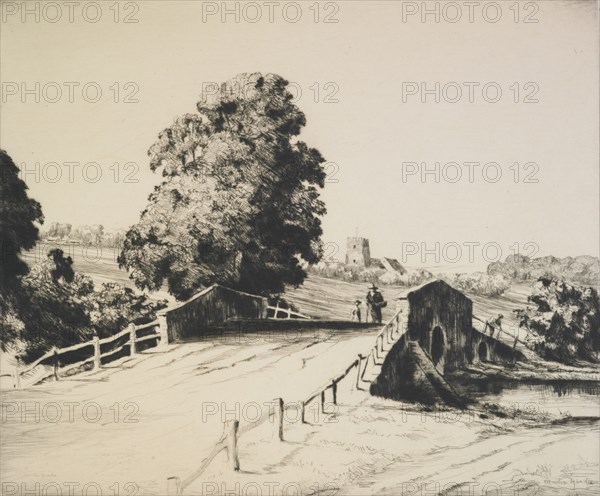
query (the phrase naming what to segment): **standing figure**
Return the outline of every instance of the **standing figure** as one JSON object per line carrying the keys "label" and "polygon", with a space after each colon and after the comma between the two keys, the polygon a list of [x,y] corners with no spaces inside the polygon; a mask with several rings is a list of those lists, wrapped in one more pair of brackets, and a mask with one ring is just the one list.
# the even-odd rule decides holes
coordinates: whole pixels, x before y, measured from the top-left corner
{"label": "standing figure", "polygon": [[360,299],[355,301],[355,306],[353,306],[351,314],[351,319],[352,321],[356,321],[361,322],[361,310],[360,305],[361,307],[361,303]]}
{"label": "standing figure", "polygon": [[382,323],[382,308],[387,305],[382,295],[374,284],[369,285],[369,291],[366,298],[369,313],[370,313],[372,322],[377,323]]}
{"label": "standing figure", "polygon": [[485,331],[489,326],[490,330],[490,336],[493,337],[496,330],[497,329],[498,330],[498,334],[495,339],[499,339],[502,331],[502,322],[503,316],[502,314],[498,314],[498,316],[494,318],[490,318],[486,323]]}

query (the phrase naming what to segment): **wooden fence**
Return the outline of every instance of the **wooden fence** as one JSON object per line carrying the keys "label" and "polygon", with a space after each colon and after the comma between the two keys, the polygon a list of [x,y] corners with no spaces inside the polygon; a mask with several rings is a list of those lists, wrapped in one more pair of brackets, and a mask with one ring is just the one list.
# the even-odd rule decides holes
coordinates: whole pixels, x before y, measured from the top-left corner
{"label": "wooden fence", "polygon": [[240,436],[261,425],[273,417],[273,439],[278,442],[283,441],[284,400],[278,397],[275,401],[275,408],[268,410],[256,421],[246,425],[241,428],[237,419],[224,422],[224,430],[222,436],[213,447],[210,453],[201,463],[198,469],[193,472],[183,479],[176,476],[167,478],[167,495],[182,495],[184,490],[201,476],[217,455],[226,449],[228,459],[228,463],[231,470],[236,471],[240,471],[240,466],[238,446],[238,440]]}
{"label": "wooden fence", "polygon": [[[361,354],[341,373],[333,377],[325,384],[304,400],[301,405],[301,414],[302,422],[305,423],[305,415],[306,407],[315,399],[320,398],[321,412],[324,414],[326,390],[332,389],[332,403],[337,405],[337,395],[338,383],[346,377],[352,369],[357,368],[356,383],[356,388],[361,390],[361,383],[365,381],[364,375],[369,366],[369,360],[374,365],[382,365],[384,356],[384,343],[391,345],[401,337],[407,330],[403,324],[402,313],[400,309],[383,327],[376,337],[375,344],[366,357]],[[363,367],[363,360],[366,360]]]}
{"label": "wooden fence", "polygon": [[[268,314],[268,318],[275,319],[289,319],[293,318],[300,319],[306,319],[310,320],[311,317],[302,314],[298,312],[293,311],[289,308],[285,308],[279,307],[279,301],[275,307],[270,305],[267,308]],[[283,317],[280,317],[279,314],[283,314]]]}
{"label": "wooden fence", "polygon": [[[178,339],[192,336],[197,332],[203,333],[209,327],[231,319],[248,318],[267,318],[267,302],[266,298],[234,290],[216,284],[201,291],[188,300],[158,313],[157,320],[147,324],[137,326],[132,324],[115,335],[103,339],[95,338],[90,341],[59,349],[54,348],[24,368],[17,365],[12,374],[1,374],[0,378],[13,376],[13,384],[15,388],[21,388],[23,383],[35,384],[52,376],[56,380],[74,370],[93,362],[93,368],[100,368],[102,364],[121,358],[127,352],[131,355],[135,355],[137,343],[151,343],[165,345]],[[295,312],[288,311],[288,318],[309,318]]]}
{"label": "wooden fence", "polygon": [[[182,495],[184,490],[200,477],[218,454],[226,449],[230,468],[235,471],[240,471],[240,465],[238,447],[238,440],[241,435],[259,426],[272,417],[274,417],[273,426],[273,439],[277,441],[284,441],[284,432],[283,427],[284,409],[301,407],[301,422],[306,423],[305,412],[308,405],[319,397],[321,413],[325,413],[325,394],[328,389],[332,389],[332,403],[337,405],[337,397],[338,383],[346,377],[355,367],[357,370],[355,386],[359,389],[370,360],[376,365],[380,365],[382,356],[384,352],[384,343],[392,344],[406,333],[406,326],[403,325],[402,310],[399,310],[383,327],[376,337],[375,345],[365,357],[361,354],[339,374],[334,377],[299,404],[291,403],[287,408],[282,398],[276,398],[276,407],[272,410],[265,413],[256,421],[239,428],[239,420],[231,420],[224,423],[224,431],[222,436],[213,447],[210,453],[201,463],[199,468],[183,479],[175,476],[167,478],[167,495]],[[362,365],[364,359],[367,361]]]}
{"label": "wooden fence", "polygon": [[[503,329],[499,331],[495,338],[500,342],[499,338],[501,334],[505,334],[510,337],[514,339],[513,345],[513,349],[515,349],[518,342],[526,347],[528,347],[527,343],[519,338],[518,331],[514,334],[512,334]],[[473,314],[473,319],[477,320],[483,324],[483,329],[479,331],[481,334],[486,335],[487,328],[490,327],[488,321],[482,319],[474,315]],[[490,336],[493,337],[493,333],[494,329],[490,328]],[[529,332],[526,328],[525,331]]]}
{"label": "wooden fence", "polygon": [[165,329],[161,327],[160,319],[149,323],[141,325],[130,324],[124,329],[115,335],[100,339],[96,336],[90,341],[59,349],[55,347],[24,368],[17,365],[12,374],[2,374],[0,377],[12,376],[14,388],[21,389],[24,381],[30,381],[32,385],[50,377],[59,380],[60,376],[65,376],[71,371],[93,362],[93,369],[100,369],[104,363],[108,363],[117,359],[127,353],[131,356],[137,354],[139,343],[147,343],[153,346],[166,343]]}

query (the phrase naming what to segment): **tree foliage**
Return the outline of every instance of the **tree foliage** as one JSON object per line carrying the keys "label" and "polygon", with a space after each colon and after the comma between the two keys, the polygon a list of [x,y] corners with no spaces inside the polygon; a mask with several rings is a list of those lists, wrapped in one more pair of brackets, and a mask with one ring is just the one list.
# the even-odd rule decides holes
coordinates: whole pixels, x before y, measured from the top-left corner
{"label": "tree foliage", "polygon": [[520,325],[532,331],[531,346],[543,357],[570,363],[576,359],[597,360],[597,355],[600,350],[600,299],[596,290],[589,287],[577,287],[555,279],[541,278],[534,284],[532,293],[527,300],[535,304],[537,308],[519,309],[515,311],[520,321]]}
{"label": "tree foliage", "polygon": [[28,266],[21,258],[22,251],[31,249],[35,246],[38,236],[38,229],[34,223],[43,223],[43,216],[40,204],[28,196],[26,183],[19,178],[19,169],[8,154],[0,149],[0,332],[0,348],[5,350],[7,345],[16,339],[22,327],[18,314],[18,309],[22,306],[27,304],[27,299],[23,294],[21,286],[21,279],[28,271]]}
{"label": "tree foliage", "polygon": [[28,304],[20,307],[15,324],[18,331],[18,346],[20,354],[26,361],[33,360],[55,346],[59,348],[89,340],[95,335],[104,338],[123,330],[130,322],[138,324],[149,322],[156,318],[156,311],[167,306],[165,301],[152,302],[146,295],[136,294],[133,290],[114,282],[102,284],[98,290],[90,277],[74,272],[71,257],[65,257],[62,250],[54,249],[49,252],[46,259],[34,265],[26,276],[22,278],[22,291],[28,298]]}
{"label": "tree foliage", "polygon": [[514,254],[507,256],[504,262],[500,261],[489,264],[486,272],[491,276],[500,275],[508,279],[516,281],[534,281],[542,277],[548,279],[554,279],[574,284],[597,284],[600,276],[600,261],[597,257],[585,256],[558,258],[551,256],[532,258],[519,254]]}
{"label": "tree foliage", "polygon": [[240,74],[222,85],[217,95],[203,95],[197,105],[197,113],[179,116],[172,126],[164,130],[149,151],[151,170],[162,172],[164,180],[153,192],[139,222],[128,231],[119,261],[120,266],[128,269],[137,287],[156,291],[166,280],[170,292],[180,299],[188,298],[198,288],[217,282],[254,293],[265,294],[281,292],[286,284],[300,285],[306,275],[300,264],[300,258],[310,262],[317,262],[322,255],[320,218],[326,211],[318,190],[324,186],[324,159],[317,150],[296,139],[306,122],[305,116],[292,101],[294,96],[287,90],[288,82],[276,75]]}
{"label": "tree foliage", "polygon": [[9,155],[4,151],[0,149],[0,239],[2,255],[0,265],[0,285],[4,286],[3,290],[15,281],[16,277],[27,273],[27,265],[20,258],[21,250],[28,250],[34,247],[38,237],[38,229],[35,225],[35,222],[43,223],[43,216],[40,204],[28,196],[26,183],[19,178],[19,170]]}

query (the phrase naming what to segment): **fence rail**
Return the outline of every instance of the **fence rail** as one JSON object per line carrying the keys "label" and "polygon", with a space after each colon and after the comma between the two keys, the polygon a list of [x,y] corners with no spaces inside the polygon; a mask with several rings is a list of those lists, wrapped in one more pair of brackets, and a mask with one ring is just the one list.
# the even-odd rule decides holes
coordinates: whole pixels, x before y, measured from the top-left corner
{"label": "fence rail", "polygon": [[240,428],[239,423],[237,419],[224,422],[224,430],[220,439],[214,444],[212,449],[208,456],[203,459],[199,467],[186,477],[182,479],[176,476],[168,477],[167,482],[167,495],[182,495],[184,490],[199,478],[205,471],[217,455],[223,451],[227,451],[229,467],[234,471],[239,471],[240,467],[239,454],[237,445],[239,437],[261,425],[273,417],[273,439],[279,442],[284,440],[283,435],[283,421],[284,401],[280,397],[274,400],[275,408],[267,410],[257,421],[247,424]]}
{"label": "fence rail", "polygon": [[[114,335],[101,339],[96,336],[90,341],[63,348],[53,348],[24,368],[16,366],[12,374],[3,373],[0,377],[13,377],[13,388],[22,389],[22,379],[27,379],[27,374],[34,378],[32,385],[54,375],[54,380],[59,380],[60,375],[64,375],[69,371],[83,366],[91,362],[94,363],[94,369],[101,368],[103,359],[108,362],[107,358],[118,354],[128,347],[130,356],[136,354],[138,343],[153,341],[164,343],[165,334],[160,328],[160,322],[158,319],[149,323],[141,325],[129,324],[126,328]],[[87,348],[92,348],[90,356],[61,367],[61,362],[67,354]],[[129,336],[128,340],[112,349],[102,352],[102,346],[107,347],[118,342],[121,338]],[[40,366],[45,362],[52,368],[42,369],[40,374],[30,374]],[[151,331],[151,333],[144,336],[138,337],[138,331]]]}
{"label": "fence rail", "polygon": [[312,318],[298,312],[293,311],[289,308],[285,308],[281,307],[277,304],[277,306],[273,306],[269,305],[267,308],[267,311],[273,311],[273,317],[268,317],[274,319],[282,319],[276,315],[281,312],[282,313],[287,314],[287,317],[283,317],[286,319],[296,318],[309,320]]}
{"label": "fence rail", "polygon": [[[401,309],[386,323],[376,337],[374,346],[366,357],[361,354],[341,373],[335,376],[324,385],[306,398],[301,404],[301,418],[303,423],[305,423],[305,414],[306,408],[311,402],[320,397],[321,410],[324,414],[325,402],[325,394],[328,389],[332,389],[332,399],[333,404],[337,404],[337,391],[338,383],[346,377],[352,369],[357,368],[356,385],[357,389],[360,389],[360,383],[365,380],[364,376],[369,364],[369,359],[371,359],[374,365],[381,365],[380,359],[384,352],[384,341],[391,344],[397,340],[406,332],[406,328],[400,324],[403,322],[402,315],[403,310]],[[366,359],[364,367],[361,364]]]}
{"label": "fence rail", "polygon": [[[519,338],[518,333],[518,329],[515,334],[512,334],[501,328],[500,328],[496,338],[499,342],[500,335],[503,333],[510,337],[510,338],[514,339],[513,346],[513,351],[516,347],[517,343],[521,344],[527,348],[530,348],[526,342]],[[486,335],[487,329],[489,326],[491,329],[490,337],[494,337],[493,335],[494,331],[494,327],[489,324],[488,321],[481,318],[475,315],[471,316],[476,320],[484,324],[483,329],[479,331],[484,335]]]}

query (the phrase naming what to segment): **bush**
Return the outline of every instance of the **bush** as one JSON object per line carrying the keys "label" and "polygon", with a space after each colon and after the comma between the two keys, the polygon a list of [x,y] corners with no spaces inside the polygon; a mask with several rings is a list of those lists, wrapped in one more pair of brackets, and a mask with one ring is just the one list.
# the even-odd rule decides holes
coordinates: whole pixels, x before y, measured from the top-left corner
{"label": "bush", "polygon": [[558,258],[551,256],[532,258],[521,255],[510,255],[502,262],[495,262],[490,264],[487,269],[488,275],[500,275],[516,281],[534,281],[540,278],[554,279],[575,284],[598,284],[600,273],[600,261],[597,257],[585,256]]}
{"label": "bush", "polygon": [[27,275],[22,278],[20,301],[27,301],[27,305],[21,304],[10,312],[4,312],[0,317],[0,322],[17,332],[17,353],[26,361],[34,360],[53,347],[61,348],[89,340],[96,334],[101,337],[107,337],[120,331],[130,322],[138,324],[155,320],[157,310],[166,307],[166,301],[153,302],[145,295],[137,294],[132,290],[117,283],[104,283],[97,291],[91,278],[74,272],[72,268],[72,260],[59,249],[49,251],[47,259],[33,266]]}
{"label": "bush", "polygon": [[475,295],[489,297],[497,297],[501,295],[510,288],[510,280],[500,274],[494,275],[490,275],[480,272],[473,273],[462,273],[451,275],[446,275],[440,274],[440,277],[456,289]]}
{"label": "bush", "polygon": [[306,268],[307,273],[348,282],[353,282],[372,283],[382,286],[389,285],[412,286],[420,284],[434,277],[432,273],[423,269],[410,269],[403,273],[376,268],[365,268],[352,265],[319,263],[314,265],[308,265]]}
{"label": "bush", "polygon": [[514,311],[519,318],[520,325],[533,333],[528,344],[542,357],[570,363],[578,359],[597,361],[600,348],[600,299],[596,290],[589,287],[577,287],[555,279],[541,278],[534,284],[532,294],[528,297],[528,301],[534,303],[538,308],[518,309]]}

